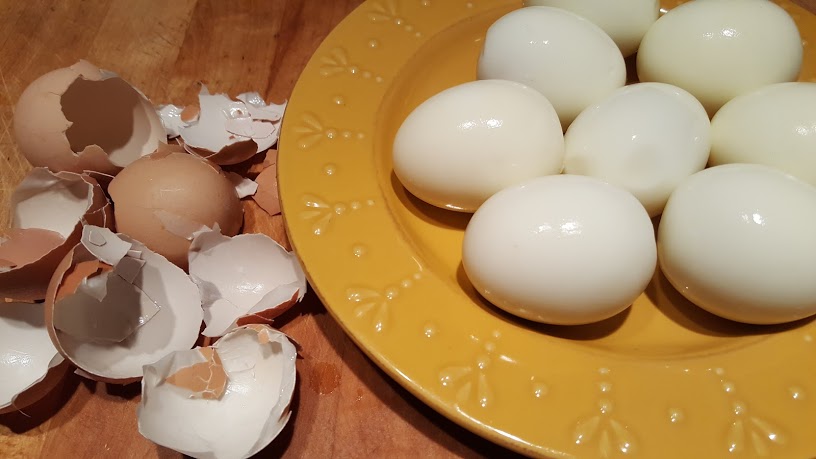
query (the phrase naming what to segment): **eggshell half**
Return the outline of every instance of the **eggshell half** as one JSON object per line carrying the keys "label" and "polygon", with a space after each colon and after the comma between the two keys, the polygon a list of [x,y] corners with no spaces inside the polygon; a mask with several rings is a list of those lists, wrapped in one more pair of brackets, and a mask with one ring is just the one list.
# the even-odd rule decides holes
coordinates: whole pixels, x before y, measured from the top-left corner
{"label": "eggshell half", "polygon": [[60,382],[68,367],[64,360],[50,340],[45,324],[44,305],[40,303],[0,303],[0,414],[22,409],[42,398]]}
{"label": "eggshell half", "polygon": [[269,323],[304,297],[307,287],[305,275],[294,253],[288,252],[274,240],[263,234],[244,234],[229,238],[214,230],[197,234],[193,240],[189,255],[189,274],[199,288],[203,299],[205,328],[203,335],[213,337],[220,336],[239,325],[254,323]]}
{"label": "eggshell half", "polygon": [[183,271],[136,241],[103,228],[87,226],[80,244],[75,247],[61,263],[50,284],[46,301],[46,322],[51,339],[61,354],[94,379],[114,383],[130,383],[142,377],[142,366],[156,361],[173,351],[192,348],[198,337],[202,318],[201,301],[197,287]]}
{"label": "eggshell half", "polygon": [[14,132],[20,152],[35,166],[47,167],[55,171],[81,172],[89,170],[113,175],[139,157],[154,151],[160,143],[167,139],[159,117],[149,100],[140,92],[114,73],[100,69],[86,61],[82,60],[72,66],[52,71],[35,80],[21,94],[14,111]]}
{"label": "eggshell half", "polygon": [[183,269],[187,268],[187,255],[193,235],[197,231],[218,225],[225,235],[232,236],[239,232],[243,219],[243,209],[233,184],[218,166],[206,160],[190,154],[167,151],[160,151],[137,160],[118,174],[109,187],[109,193],[114,204],[118,231],[134,238]]}
{"label": "eggshell half", "polygon": [[49,282],[57,266],[67,253],[79,240],[83,223],[109,227],[113,222],[109,203],[103,191],[96,181],[87,175],[68,172],[53,173],[44,168],[34,168],[23,180],[11,197],[12,227],[0,245],[0,296],[21,301],[43,300]]}
{"label": "eggshell half", "polygon": [[137,413],[140,433],[151,441],[195,458],[226,459],[240,459],[252,456],[272,442],[289,420],[291,399],[294,391],[296,348],[283,333],[262,325],[251,325],[231,331],[211,347],[176,352],[145,368],[145,376],[142,382],[142,396]]}

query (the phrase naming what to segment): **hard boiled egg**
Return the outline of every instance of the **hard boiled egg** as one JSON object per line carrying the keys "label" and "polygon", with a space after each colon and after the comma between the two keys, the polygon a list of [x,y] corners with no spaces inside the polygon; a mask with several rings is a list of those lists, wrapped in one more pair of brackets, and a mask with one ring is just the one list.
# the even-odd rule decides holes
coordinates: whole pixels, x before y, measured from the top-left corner
{"label": "hard boiled egg", "polygon": [[765,0],[699,0],[682,4],[659,19],[649,30],[642,40],[637,59],[637,71],[640,81],[655,81],[669,83],[683,88],[698,98],[712,115],[729,100],[739,95],[768,84],[797,80],[802,62],[802,42],[795,23],[785,10],[772,2]]}
{"label": "hard boiled egg", "polygon": [[603,0],[525,0],[524,6],[548,6],[560,8],[573,12],[588,19],[597,25],[613,39],[625,57],[634,54],[647,30],[658,19],[660,6],[658,0],[619,0],[615,1]]}
{"label": "hard boiled egg", "polygon": [[463,265],[469,279],[480,293],[501,309],[526,319],[553,324],[584,324],[608,318],[627,308],[644,289],[652,277],[656,264],[656,251],[652,223],[642,205],[627,191],[593,178],[569,175],[558,175],[537,178],[501,191],[486,201],[473,216],[465,231],[463,247]]}
{"label": "hard boiled egg", "polygon": [[614,41],[600,28],[588,20],[571,12],[558,8],[535,6],[516,10],[500,18],[488,28],[483,48],[478,64],[478,78],[483,79],[503,79],[517,81],[538,90],[547,97],[556,109],[563,128],[567,127],[584,108],[601,99],[625,84],[626,72],[624,60]]}
{"label": "hard boiled egg", "polygon": [[515,82],[495,80],[487,80],[466,83],[443,91],[419,105],[405,120],[397,132],[393,146],[394,171],[406,189],[419,198],[435,206],[460,211],[472,212],[494,193],[506,187],[533,177],[559,173],[562,168],[564,149],[563,136],[557,115],[549,101],[537,91]]}
{"label": "hard boiled egg", "polygon": [[705,109],[691,94],[677,87],[660,83],[640,83],[616,90],[612,95],[582,112],[569,128],[566,135],[565,173],[593,176],[626,189],[637,197],[651,216],[659,215],[673,189],[688,176],[704,168],[708,159],[710,144],[710,123]]}
{"label": "hard boiled egg", "polygon": [[712,120],[712,146],[710,164],[715,165],[730,163],[753,163],[769,165],[778,168],[816,186],[816,83],[780,83],[762,88],[734,99],[722,107]]}
{"label": "hard boiled egg", "polygon": [[746,164],[730,164],[707,169],[691,176],[675,190],[665,208],[658,231],[658,241],[660,265],[668,280],[685,297],[702,308],[720,316],[737,321],[758,324],[773,324],[796,320],[816,314],[816,188],[789,175],[767,166]]}

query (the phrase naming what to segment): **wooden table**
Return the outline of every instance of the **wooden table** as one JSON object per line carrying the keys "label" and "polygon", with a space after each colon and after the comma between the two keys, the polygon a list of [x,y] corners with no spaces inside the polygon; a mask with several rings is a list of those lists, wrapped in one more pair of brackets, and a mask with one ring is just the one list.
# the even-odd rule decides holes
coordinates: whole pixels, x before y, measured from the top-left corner
{"label": "wooden table", "polygon": [[[272,0],[266,1],[134,0],[1,0],[0,5],[0,121],[0,187],[0,225],[8,226],[8,196],[30,167],[18,153],[11,129],[13,107],[25,86],[40,75],[83,59],[118,73],[149,96],[154,103],[194,103],[200,80],[213,91],[234,95],[253,89],[275,102],[288,98],[303,67],[327,33],[363,0]],[[299,378],[292,419],[285,430],[260,457],[372,457],[459,456],[463,457],[504,456],[510,454],[450,422],[414,398],[375,367],[345,335],[313,294],[277,323],[304,348],[297,365]],[[25,412],[0,416],[0,457],[7,458],[111,458],[180,457],[175,452],[152,444],[137,433],[136,411],[140,390],[139,383],[122,387],[90,382],[72,374],[56,392]],[[251,201],[246,201],[246,231],[266,233],[280,240],[285,239],[281,217],[270,218]]]}
{"label": "wooden table", "polygon": [[[207,84],[211,91],[232,94],[255,89],[273,101],[283,101],[290,94],[302,68],[328,32],[362,0],[270,0],[266,1],[176,0],[53,0],[0,1],[0,8],[0,154],[0,225],[8,226],[7,204],[11,191],[30,167],[17,151],[10,128],[13,106],[26,84],[51,69],[68,66],[82,58],[118,73],[148,95],[156,103],[186,104],[195,101],[198,80]],[[513,454],[465,431],[428,408],[377,369],[345,335],[312,293],[277,323],[304,347],[298,365],[299,382],[294,402],[294,416],[285,431],[259,456],[272,457],[509,457]],[[139,385],[115,386],[94,383],[73,375],[43,401],[21,413],[0,416],[0,458],[180,457],[177,453],[151,444],[137,433],[135,412],[140,390]],[[246,231],[263,232],[285,241],[281,217],[270,218],[251,201],[246,201]],[[799,0],[803,4],[816,11],[816,0]]]}

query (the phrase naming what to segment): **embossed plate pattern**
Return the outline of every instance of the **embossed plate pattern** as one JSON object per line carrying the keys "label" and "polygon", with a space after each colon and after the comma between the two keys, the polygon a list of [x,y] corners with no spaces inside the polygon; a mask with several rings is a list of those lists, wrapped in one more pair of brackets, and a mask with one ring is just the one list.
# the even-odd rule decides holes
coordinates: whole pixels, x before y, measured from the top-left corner
{"label": "embossed plate pattern", "polygon": [[[510,0],[370,0],[359,7],[326,39],[305,69],[295,89],[284,121],[279,160],[279,182],[289,235],[319,296],[356,343],[394,378],[428,404],[465,427],[525,454],[558,457],[816,457],[816,323],[808,321],[777,327],[743,326],[713,317],[685,301],[659,273],[642,296],[626,312],[596,325],[566,328],[526,323],[499,312],[475,293],[462,272],[460,246],[468,216],[432,208],[406,194],[392,173],[390,145],[403,118],[432,93],[475,78],[475,66],[484,32],[495,19],[521,4]],[[806,42],[816,38],[816,19],[801,7],[782,4],[796,18]],[[816,70],[812,48],[807,46],[803,79],[812,80]]]}

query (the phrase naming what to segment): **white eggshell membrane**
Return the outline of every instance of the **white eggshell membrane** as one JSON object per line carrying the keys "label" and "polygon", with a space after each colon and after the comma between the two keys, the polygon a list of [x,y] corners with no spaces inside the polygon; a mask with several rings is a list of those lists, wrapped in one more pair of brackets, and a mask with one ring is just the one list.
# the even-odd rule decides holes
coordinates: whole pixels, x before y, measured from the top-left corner
{"label": "white eggshell membrane", "polygon": [[747,164],[730,164],[707,169],[690,177],[679,186],[671,196],[661,219],[658,235],[660,266],[670,283],[685,297],[702,308],[720,316],[737,321],[758,324],[773,324],[796,320],[816,314],[816,188],[789,175],[767,166]]}
{"label": "white eggshell membrane", "polygon": [[[271,147],[278,141],[280,123],[287,104],[267,104],[259,94],[254,92],[240,94],[235,101],[224,94],[209,94],[206,86],[202,86],[199,96],[199,104],[200,112],[197,118],[188,122],[181,119],[182,108],[171,105],[163,106],[158,111],[169,137],[180,136],[188,150],[192,148],[191,152],[208,158],[217,154],[227,147],[236,143],[251,141],[257,145],[252,154],[264,151]],[[225,164],[216,160],[216,163]]]}
{"label": "white eggshell membrane", "polygon": [[81,246],[90,257],[112,262],[113,270],[85,279],[75,292],[56,302],[54,309],[54,324],[58,343],[63,353],[75,364],[87,373],[110,380],[125,380],[142,377],[142,365],[153,363],[173,351],[191,348],[197,340],[203,315],[198,288],[182,270],[136,241],[103,228],[87,226],[84,230]]}
{"label": "white eggshell membrane", "polygon": [[597,25],[614,40],[624,57],[628,57],[636,52],[643,37],[651,25],[657,20],[660,10],[659,0],[525,0],[524,6],[545,6],[561,8],[570,11],[588,19]]}
{"label": "white eggshell membrane", "polygon": [[659,215],[674,188],[688,176],[703,169],[707,163],[711,142],[709,118],[703,106],[689,93],[677,87],[660,83],[641,83],[621,88],[602,101],[588,108],[577,117],[565,135],[566,151],[564,173],[593,176],[628,190],[643,204],[650,216]]}
{"label": "white eggshell membrane", "polygon": [[473,216],[466,229],[463,246],[463,265],[468,277],[479,292],[493,304],[510,313],[534,321],[565,325],[585,324],[609,318],[625,309],[641,294],[653,275],[656,265],[656,251],[652,223],[647,213],[635,197],[624,190],[590,177],[566,175],[537,178],[499,192],[488,200]]}
{"label": "white eggshell membrane", "polygon": [[770,85],[733,99],[721,108],[712,120],[712,145],[710,165],[733,163],[757,163],[775,167],[816,186],[816,83],[802,83],[796,82]]}
{"label": "white eggshell membrane", "polygon": [[263,234],[244,234],[232,237],[223,236],[217,231],[200,232],[194,237],[189,254],[189,275],[199,287],[203,299],[205,328],[203,335],[213,337],[221,336],[238,325],[240,319],[268,322],[277,314],[272,312],[277,308],[291,306],[293,297],[299,302],[306,293],[307,287],[305,275],[294,253],[288,252],[274,240]]}
{"label": "white eggshell membrane", "polygon": [[47,229],[58,233],[66,239],[71,235],[93,205],[93,185],[85,181],[80,174],[66,173],[53,173],[45,168],[34,168],[23,180],[12,195],[11,204],[13,211],[12,227],[21,229],[34,228]]}
{"label": "white eggshell membrane", "polygon": [[62,363],[63,359],[50,340],[44,321],[44,305],[40,303],[0,303],[0,411],[14,406],[15,400],[19,395],[46,378],[48,371]]}
{"label": "white eggshell membrane", "polygon": [[514,82],[498,80],[482,80],[455,86],[433,96],[411,112],[399,128],[393,144],[394,172],[409,192],[432,205],[458,211],[473,212],[490,196],[501,189],[533,177],[559,173],[562,167],[564,148],[563,136],[557,114],[547,99],[533,89]]}
{"label": "white eggshell membrane", "polygon": [[588,20],[569,11],[553,7],[533,6],[512,11],[495,22],[488,29],[478,66],[478,79],[500,79],[516,81],[539,91],[553,104],[564,130],[584,108],[601,99],[626,83],[626,70],[623,56],[614,41],[600,28]]}
{"label": "white eggshell membrane", "polygon": [[676,85],[688,91],[701,101],[711,115],[732,98],[769,84],[797,80],[802,62],[803,47],[797,26],[787,12],[773,2],[764,0],[705,0],[685,3],[671,10],[654,24],[643,38],[637,57],[637,73],[641,82],[656,81]]}
{"label": "white eggshell membrane", "polygon": [[198,349],[176,352],[145,368],[145,374],[142,383],[142,397],[138,410],[139,432],[147,438],[156,443],[195,458],[220,459],[240,459],[252,456],[269,444],[281,431],[290,417],[289,407],[295,384],[296,373],[295,369],[296,349],[284,334],[266,326],[252,325],[236,329],[224,336],[213,346],[220,359],[227,378],[227,387],[220,399],[202,398],[187,388],[165,382],[168,378],[182,370],[205,360]]}
{"label": "white eggshell membrane", "polygon": [[69,172],[52,173],[47,168],[33,168],[12,193],[10,205],[12,218],[11,228],[6,239],[0,240],[0,296],[21,301],[43,300],[51,276],[61,260],[79,239],[81,224],[92,224],[104,226],[112,223],[110,205],[102,189],[96,181],[86,175]]}

